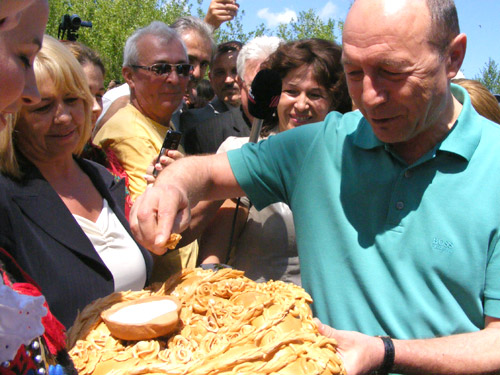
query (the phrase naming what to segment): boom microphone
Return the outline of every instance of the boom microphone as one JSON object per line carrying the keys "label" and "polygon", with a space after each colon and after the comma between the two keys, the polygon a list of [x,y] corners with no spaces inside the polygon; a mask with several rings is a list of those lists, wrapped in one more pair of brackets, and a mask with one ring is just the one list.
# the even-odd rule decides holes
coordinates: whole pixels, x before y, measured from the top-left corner
{"label": "boom microphone", "polygon": [[263,69],[257,73],[251,85],[248,98],[248,108],[249,112],[254,118],[252,125],[249,142],[255,143],[257,142],[263,121],[270,118],[276,110],[280,98],[282,87],[282,82],[278,72],[268,69]]}

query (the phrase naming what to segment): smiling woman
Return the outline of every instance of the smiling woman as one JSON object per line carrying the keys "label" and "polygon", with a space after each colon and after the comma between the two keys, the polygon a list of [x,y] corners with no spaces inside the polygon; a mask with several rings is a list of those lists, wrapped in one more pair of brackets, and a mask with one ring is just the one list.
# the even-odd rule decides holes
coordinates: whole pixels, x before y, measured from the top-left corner
{"label": "smiling woman", "polygon": [[125,191],[123,181],[117,182],[104,167],[78,157],[90,135],[93,99],[82,67],[68,49],[52,37],[45,36],[43,47],[34,62],[35,75],[42,101],[24,105],[17,116],[13,139],[15,158],[0,179],[0,188],[5,194],[0,199],[0,246],[8,247],[13,256],[41,287],[53,313],[67,327],[71,326],[78,311],[93,300],[119,290],[138,290],[144,287],[150,270],[151,260],[149,253],[134,242],[123,212]]}
{"label": "smiling woman", "polygon": [[[340,47],[333,42],[319,39],[308,39],[281,44],[260,67],[275,70],[282,79],[282,91],[277,110],[277,115],[272,120],[264,122],[261,134],[261,138],[297,127],[322,121],[330,111],[349,112],[353,107],[347,88],[342,66],[340,62],[342,51]],[[248,209],[248,216],[245,223],[234,228],[243,228],[236,231],[234,253],[229,261],[230,265],[245,272],[246,276],[256,281],[279,280],[301,284],[300,273],[292,212],[286,203],[275,203],[259,211],[252,206]],[[202,262],[213,262],[217,258],[225,262],[227,254],[220,254],[221,250],[227,250],[229,239],[219,236],[224,227],[231,227],[232,223],[223,220],[227,218],[232,221],[232,215],[225,214],[234,204],[229,199],[218,215],[202,236]],[[219,152],[237,148],[248,142],[248,138],[229,137],[221,146]]]}

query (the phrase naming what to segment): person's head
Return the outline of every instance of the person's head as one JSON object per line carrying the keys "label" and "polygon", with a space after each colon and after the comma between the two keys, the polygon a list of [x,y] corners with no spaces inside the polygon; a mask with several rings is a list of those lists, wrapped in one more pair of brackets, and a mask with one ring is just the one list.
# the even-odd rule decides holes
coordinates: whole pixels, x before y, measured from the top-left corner
{"label": "person's head", "polygon": [[457,114],[458,103],[453,97],[450,90],[450,80],[457,74],[464,58],[466,46],[466,36],[460,33],[456,9],[452,0],[356,0],[348,13],[343,30],[343,64],[350,93],[356,106],[370,123],[375,134],[381,141],[402,147],[423,145],[423,140],[441,139],[449,130]]}
{"label": "person's head", "polygon": [[270,56],[284,40],[273,36],[261,36],[253,39],[246,43],[239,52],[237,60],[238,84],[240,88],[241,96],[241,103],[244,113],[251,122],[253,119],[248,110],[248,93],[254,78],[260,69],[260,64]]}
{"label": "person's head", "polygon": [[195,88],[199,81],[205,77],[206,73],[216,49],[216,45],[213,38],[211,26],[199,18],[191,16],[185,16],[177,19],[171,26],[180,36],[186,47],[189,59],[189,63],[194,67],[191,75],[191,79],[188,85],[189,88]]}
{"label": "person's head", "polygon": [[214,98],[215,94],[215,93],[211,84],[209,80],[205,79],[202,79],[198,84],[196,88],[196,103],[195,108],[201,108],[205,106]]}
{"label": "person's head", "polygon": [[32,162],[49,162],[80,153],[90,136],[92,125],[91,120],[93,99],[89,89],[85,75],[81,66],[70,51],[61,43],[55,39],[45,35],[43,46],[35,60],[34,65],[36,80],[40,91],[41,101],[34,104],[24,105],[18,113],[14,134],[14,142],[20,152]]}
{"label": "person's head", "polygon": [[[47,0],[36,0],[21,12],[16,26],[7,31],[0,32],[0,130],[6,125],[5,114],[16,112],[23,103],[27,104],[39,101],[39,94],[37,89],[32,65],[35,57],[41,47],[48,16],[49,9]],[[14,0],[25,5],[26,1]],[[12,22],[7,20],[3,22]]]}
{"label": "person's head", "polygon": [[0,0],[0,32],[8,31],[14,28],[18,25],[21,16],[21,12],[29,6],[35,1],[33,0]]}
{"label": "person's head", "polygon": [[123,76],[130,87],[130,102],[144,115],[161,124],[168,125],[173,113],[179,106],[186,89],[192,67],[188,62],[186,48],[177,32],[162,22],[155,21],[149,25],[134,32],[127,40],[124,51],[124,59],[122,71]]}
{"label": "person's head", "polygon": [[329,112],[334,110],[344,113],[352,109],[351,99],[349,95],[341,62],[342,48],[333,42],[321,39],[307,39],[281,44],[277,49],[261,66],[277,72],[282,80],[282,91],[277,110],[280,131],[323,120]]}
{"label": "person's head", "polygon": [[473,106],[479,114],[499,124],[500,124],[500,106],[497,100],[493,94],[481,83],[479,81],[462,78],[458,79],[453,79],[452,82],[465,88],[469,94]]}
{"label": "person's head", "polygon": [[82,43],[76,42],[70,42],[65,44],[71,51],[82,66],[88,82],[91,93],[94,99],[93,108],[92,123],[94,127],[98,118],[102,112],[103,108],[103,96],[106,91],[104,85],[105,67],[98,53]]}
{"label": "person's head", "polygon": [[218,45],[209,74],[211,84],[218,98],[228,105],[233,106],[239,106],[241,103],[241,96],[240,89],[237,82],[237,69],[236,65],[238,54],[242,47],[242,43],[237,41],[230,41]]}

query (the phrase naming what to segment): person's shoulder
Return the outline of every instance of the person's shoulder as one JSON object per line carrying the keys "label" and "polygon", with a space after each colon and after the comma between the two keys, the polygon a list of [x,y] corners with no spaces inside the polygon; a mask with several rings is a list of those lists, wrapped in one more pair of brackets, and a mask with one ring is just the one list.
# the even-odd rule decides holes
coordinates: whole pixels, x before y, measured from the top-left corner
{"label": "person's shoulder", "polygon": [[112,101],[117,99],[118,98],[123,96],[130,95],[130,88],[127,83],[126,83],[107,91],[103,96],[103,100],[104,99]]}
{"label": "person's shoulder", "polygon": [[199,108],[189,109],[182,112],[180,118],[181,122],[187,126],[192,126],[216,116],[214,109],[209,105]]}
{"label": "person's shoulder", "polygon": [[137,128],[143,126],[146,120],[131,104],[127,104],[126,106],[118,110],[101,128],[95,135],[95,139],[99,142],[104,139],[114,139],[125,138],[137,135]]}
{"label": "person's shoulder", "polygon": [[217,153],[221,153],[228,152],[228,151],[240,148],[249,141],[249,137],[239,137],[231,136],[227,138],[226,138],[217,151]]}
{"label": "person's shoulder", "polygon": [[77,162],[87,175],[93,180],[99,178],[103,180],[108,185],[112,183],[114,179],[114,177],[108,169],[102,165],[93,161],[87,159],[81,158],[76,158]]}

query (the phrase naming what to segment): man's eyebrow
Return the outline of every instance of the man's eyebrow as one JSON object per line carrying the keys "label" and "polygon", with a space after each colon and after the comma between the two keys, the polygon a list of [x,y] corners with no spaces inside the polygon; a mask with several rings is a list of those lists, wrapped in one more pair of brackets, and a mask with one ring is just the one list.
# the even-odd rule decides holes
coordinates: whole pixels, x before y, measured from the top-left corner
{"label": "man's eyebrow", "polygon": [[[383,60],[378,61],[376,65],[395,68],[405,68],[411,65],[407,60],[381,59]],[[342,57],[341,60],[341,64],[345,66],[346,65],[357,65],[353,61],[347,58]]]}
{"label": "man's eyebrow", "polygon": [[396,60],[390,59],[392,60],[386,59],[388,60],[382,60],[380,63],[380,65],[388,67],[399,68],[405,68],[409,66],[410,66],[410,62],[409,62],[406,60]]}

